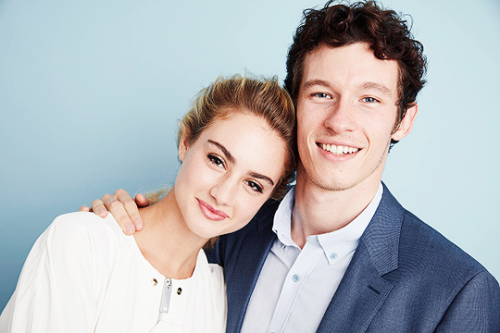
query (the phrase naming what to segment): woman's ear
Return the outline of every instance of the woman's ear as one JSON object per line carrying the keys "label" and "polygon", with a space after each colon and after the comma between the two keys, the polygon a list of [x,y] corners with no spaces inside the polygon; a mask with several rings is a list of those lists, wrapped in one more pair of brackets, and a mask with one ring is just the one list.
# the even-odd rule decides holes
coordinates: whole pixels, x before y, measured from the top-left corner
{"label": "woman's ear", "polygon": [[411,131],[416,118],[416,116],[418,112],[418,105],[415,103],[414,105],[407,109],[405,116],[401,121],[396,131],[393,133],[391,138],[396,141],[400,140],[409,134]]}
{"label": "woman's ear", "polygon": [[184,133],[181,138],[179,142],[178,153],[179,158],[182,163],[189,149],[189,144],[187,138],[186,133]]}

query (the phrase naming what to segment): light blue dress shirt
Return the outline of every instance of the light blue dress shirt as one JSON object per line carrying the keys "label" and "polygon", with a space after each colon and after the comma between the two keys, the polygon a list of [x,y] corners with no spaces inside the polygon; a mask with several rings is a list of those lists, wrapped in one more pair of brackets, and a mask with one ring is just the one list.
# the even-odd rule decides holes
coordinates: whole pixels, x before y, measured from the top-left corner
{"label": "light blue dress shirt", "polygon": [[267,257],[252,295],[246,313],[241,332],[245,333],[264,332],[295,332],[299,333],[316,332],[322,318],[356,250],[360,238],[374,214],[381,200],[383,189],[381,184],[377,193],[365,210],[355,219],[344,228],[325,234],[309,236],[302,250],[291,238],[291,217],[295,193],[294,189],[290,190],[281,203],[274,217],[273,230],[278,236]]}

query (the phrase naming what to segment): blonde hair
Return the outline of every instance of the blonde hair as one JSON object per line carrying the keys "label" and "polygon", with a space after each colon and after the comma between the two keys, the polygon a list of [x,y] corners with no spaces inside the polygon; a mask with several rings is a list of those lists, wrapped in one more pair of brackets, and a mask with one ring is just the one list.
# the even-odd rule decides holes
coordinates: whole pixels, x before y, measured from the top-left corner
{"label": "blonde hair", "polygon": [[286,158],[283,173],[272,194],[272,199],[281,199],[286,192],[288,184],[293,181],[297,155],[296,144],[295,111],[293,102],[288,93],[278,85],[277,77],[265,78],[250,78],[246,76],[235,75],[227,78],[218,78],[209,86],[201,91],[194,101],[191,109],[180,122],[178,134],[178,145],[183,135],[186,139],[188,144],[192,144],[198,138],[205,128],[209,127],[215,120],[229,116],[232,112],[246,112],[263,118],[286,144]]}
{"label": "blonde hair", "polygon": [[[282,175],[275,187],[271,199],[281,199],[286,192],[289,184],[294,180],[297,154],[296,141],[296,124],[295,109],[292,100],[287,92],[279,86],[276,77],[268,78],[250,78],[246,76],[235,75],[227,78],[218,78],[208,87],[200,91],[194,101],[191,110],[180,120],[177,142],[179,146],[182,136],[186,139],[188,144],[192,144],[196,141],[203,131],[218,119],[222,119],[235,112],[247,112],[264,119],[280,138],[284,140],[286,147],[286,157]],[[155,193],[146,194],[151,204],[157,203],[167,194],[169,189],[165,188]],[[203,248],[211,248],[215,243],[217,236],[208,240]]]}

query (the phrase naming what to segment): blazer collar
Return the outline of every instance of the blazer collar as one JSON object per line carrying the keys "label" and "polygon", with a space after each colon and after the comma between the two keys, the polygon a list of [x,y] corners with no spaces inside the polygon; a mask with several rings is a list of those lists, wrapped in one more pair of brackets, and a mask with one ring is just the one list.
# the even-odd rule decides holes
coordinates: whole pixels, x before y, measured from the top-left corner
{"label": "blazer collar", "polygon": [[397,201],[383,183],[383,194],[380,204],[368,226],[361,238],[359,242],[364,244],[369,255],[373,265],[381,276],[393,270],[397,269],[398,265],[398,256],[399,242],[404,213],[404,209]]}
{"label": "blazer collar", "polygon": [[382,198],[378,208],[363,235],[351,262],[318,328],[318,332],[365,332],[374,317],[394,286],[382,276],[398,268],[398,250],[400,233],[404,214],[404,210],[384,184],[384,189]]}
{"label": "blazer collar", "polygon": [[276,234],[272,230],[272,226],[274,213],[278,206],[279,202],[271,201],[264,205],[251,223],[253,223],[252,230],[247,232],[243,241],[240,240],[241,247],[238,253],[243,254],[237,260],[234,267],[230,270],[226,269],[226,284],[228,296],[228,312],[226,332],[239,332],[242,326],[244,317],[253,291],[255,287],[258,277],[270,250],[276,238]]}

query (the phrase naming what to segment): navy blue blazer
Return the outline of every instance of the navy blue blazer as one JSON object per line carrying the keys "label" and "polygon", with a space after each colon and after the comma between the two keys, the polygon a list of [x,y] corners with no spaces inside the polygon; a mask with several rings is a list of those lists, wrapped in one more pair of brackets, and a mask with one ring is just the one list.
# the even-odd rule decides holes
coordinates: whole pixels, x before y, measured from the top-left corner
{"label": "navy blue blazer", "polygon": [[[324,315],[317,332],[468,332],[500,332],[500,289],[497,281],[484,267],[436,231],[401,206],[384,185],[383,195],[379,206],[363,235],[344,276]],[[272,230],[273,216],[280,202],[268,201],[246,227],[237,232],[220,237],[215,247],[208,252],[209,260],[224,266],[228,298],[228,310],[227,333],[240,332],[245,313],[259,274],[276,236]]]}

